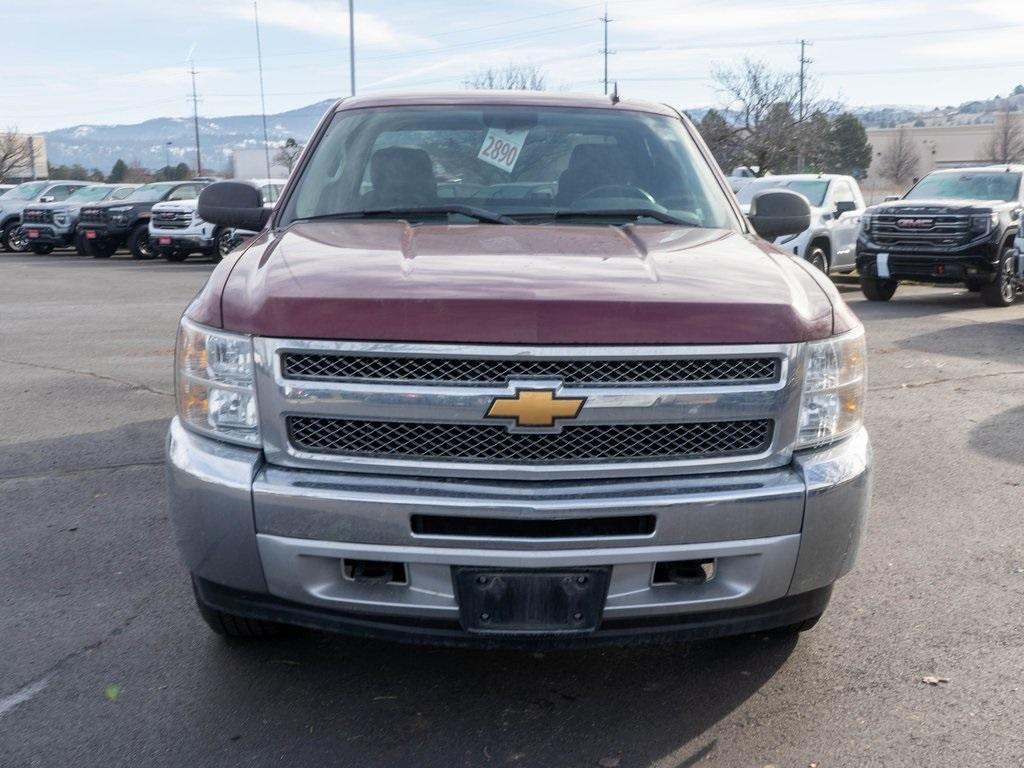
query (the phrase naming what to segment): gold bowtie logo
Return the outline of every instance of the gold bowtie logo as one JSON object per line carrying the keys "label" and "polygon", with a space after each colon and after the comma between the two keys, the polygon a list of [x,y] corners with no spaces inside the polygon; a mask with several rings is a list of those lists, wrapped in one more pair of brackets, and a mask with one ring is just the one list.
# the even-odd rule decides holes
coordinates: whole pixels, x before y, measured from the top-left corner
{"label": "gold bowtie logo", "polygon": [[485,416],[492,418],[513,418],[517,427],[553,427],[556,419],[569,419],[577,417],[585,402],[585,398],[556,398],[554,390],[517,390],[514,396],[495,398]]}

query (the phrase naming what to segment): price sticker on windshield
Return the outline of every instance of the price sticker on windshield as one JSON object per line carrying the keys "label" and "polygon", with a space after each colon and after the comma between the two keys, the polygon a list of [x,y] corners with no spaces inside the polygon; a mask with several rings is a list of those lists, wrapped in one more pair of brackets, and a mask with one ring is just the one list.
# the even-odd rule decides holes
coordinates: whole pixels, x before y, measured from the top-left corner
{"label": "price sticker on windshield", "polygon": [[488,131],[478,155],[478,159],[505,171],[511,173],[519,159],[529,131],[528,129],[514,130],[508,130],[492,127]]}

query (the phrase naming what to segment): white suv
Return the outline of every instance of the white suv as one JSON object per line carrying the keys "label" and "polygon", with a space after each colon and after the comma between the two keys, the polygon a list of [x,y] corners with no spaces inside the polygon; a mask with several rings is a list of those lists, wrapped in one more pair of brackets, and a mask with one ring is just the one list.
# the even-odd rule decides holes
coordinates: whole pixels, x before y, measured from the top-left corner
{"label": "white suv", "polygon": [[743,211],[748,214],[750,201],[755,194],[774,188],[786,189],[803,194],[811,205],[811,226],[799,234],[777,239],[775,245],[809,261],[823,271],[849,272],[855,269],[856,244],[865,202],[858,184],[854,177],[828,174],[795,174],[763,177],[732,186]]}
{"label": "white suv", "polygon": [[[198,199],[187,200],[159,203],[153,206],[149,224],[150,245],[156,253],[170,261],[181,262],[196,253],[222,259],[239,241],[238,233],[233,230],[219,227],[198,217]],[[275,179],[256,179],[248,182],[259,189],[265,204],[272,205],[277,199],[285,182]]]}

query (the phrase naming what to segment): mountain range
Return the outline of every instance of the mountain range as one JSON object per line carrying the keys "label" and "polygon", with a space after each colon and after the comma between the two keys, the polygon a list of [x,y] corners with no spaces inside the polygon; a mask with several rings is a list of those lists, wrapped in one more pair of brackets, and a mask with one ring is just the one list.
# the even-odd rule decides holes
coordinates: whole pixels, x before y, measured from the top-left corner
{"label": "mountain range", "polygon": [[[169,156],[171,166],[181,162],[194,166],[195,128],[192,118],[156,118],[141,123],[128,125],[78,125],[44,133],[48,159],[52,165],[79,165],[108,172],[118,159],[153,169],[164,167]],[[232,150],[250,147],[261,147],[263,142],[262,119],[259,114],[199,119],[200,147],[204,167],[215,171],[227,168]],[[326,100],[294,110],[267,115],[268,137],[271,143],[281,144],[290,137],[302,143],[307,139],[334,100]]]}

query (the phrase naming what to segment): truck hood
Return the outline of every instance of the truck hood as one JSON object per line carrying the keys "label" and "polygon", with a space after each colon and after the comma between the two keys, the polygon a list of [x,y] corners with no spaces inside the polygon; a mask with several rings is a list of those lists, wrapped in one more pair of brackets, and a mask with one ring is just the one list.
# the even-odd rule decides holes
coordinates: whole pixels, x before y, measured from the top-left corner
{"label": "truck hood", "polygon": [[198,199],[187,200],[168,202],[161,202],[153,204],[151,210],[155,213],[161,211],[173,211],[177,212],[181,211],[190,212],[194,212],[198,206]]}
{"label": "truck hood", "polygon": [[190,311],[193,319],[227,329],[274,337],[324,339],[527,344],[677,344],[793,342],[825,337],[833,332],[833,303],[842,304],[833,288],[804,265],[780,253],[762,241],[731,231],[663,226],[474,225],[409,225],[403,222],[312,222],[295,224],[281,234],[264,233],[232,265],[223,263]]}

